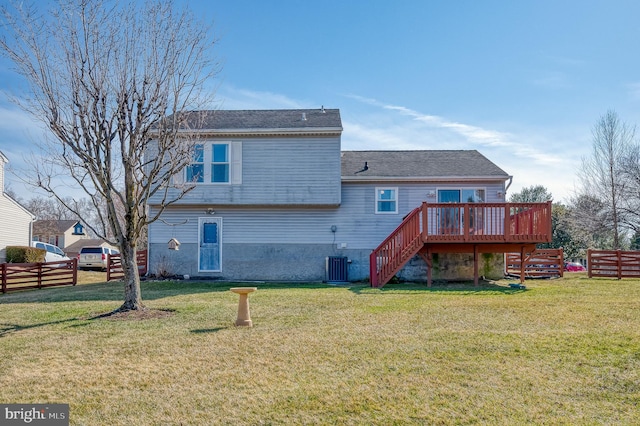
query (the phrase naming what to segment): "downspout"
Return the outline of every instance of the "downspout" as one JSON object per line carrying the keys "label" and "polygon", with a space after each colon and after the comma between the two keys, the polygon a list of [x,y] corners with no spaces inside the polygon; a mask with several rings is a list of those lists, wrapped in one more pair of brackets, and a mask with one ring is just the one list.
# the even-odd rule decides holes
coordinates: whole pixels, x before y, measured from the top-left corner
{"label": "downspout", "polygon": [[508,178],[509,182],[506,186],[504,191],[505,193],[505,197],[506,199],[506,194],[508,190],[511,185],[513,180],[513,176],[509,176]]}

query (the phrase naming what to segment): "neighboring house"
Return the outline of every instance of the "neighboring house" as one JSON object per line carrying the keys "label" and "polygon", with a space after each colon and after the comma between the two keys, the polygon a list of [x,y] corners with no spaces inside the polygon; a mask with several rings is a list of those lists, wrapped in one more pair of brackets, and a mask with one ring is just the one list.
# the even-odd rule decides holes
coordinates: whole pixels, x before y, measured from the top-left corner
{"label": "neighboring house", "polygon": [[[166,208],[160,220],[150,225],[148,230],[150,274],[166,273],[233,280],[323,281],[332,261],[339,259],[342,268],[348,266],[348,279],[352,281],[370,278],[370,253],[403,221],[403,217],[423,203],[482,202],[504,203],[506,189],[513,178],[475,150],[463,151],[341,151],[342,126],[339,109],[321,109],[311,110],[210,111],[198,113],[200,126],[189,126],[200,135],[192,163],[174,183],[193,182],[195,188],[174,204]],[[426,263],[417,256],[401,272],[402,278],[425,280]],[[158,195],[149,200],[149,214],[153,216],[162,200]],[[442,277],[462,278],[456,268],[442,268]],[[496,275],[502,275],[502,256],[493,268]],[[168,242],[175,239],[180,243],[178,250],[169,250]],[[461,273],[468,278],[469,268]]]}
{"label": "neighboring house", "polygon": [[32,233],[32,223],[35,218],[33,214],[21,205],[4,191],[4,168],[8,161],[4,154],[0,151],[0,264],[6,261],[6,247],[15,245],[20,246],[29,246],[31,241]]}
{"label": "neighboring house", "polygon": [[76,220],[38,220],[33,223],[33,240],[45,242],[59,247],[66,252],[67,247],[80,240],[89,238],[85,232],[82,224]]}

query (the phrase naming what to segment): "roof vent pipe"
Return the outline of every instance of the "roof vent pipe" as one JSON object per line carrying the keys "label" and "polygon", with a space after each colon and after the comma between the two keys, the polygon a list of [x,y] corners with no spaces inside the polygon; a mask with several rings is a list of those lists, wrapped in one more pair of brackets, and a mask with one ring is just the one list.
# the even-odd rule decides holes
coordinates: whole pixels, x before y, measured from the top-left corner
{"label": "roof vent pipe", "polygon": [[302,113],[302,121],[306,121],[307,120],[306,113]]}
{"label": "roof vent pipe", "polygon": [[325,110],[323,104],[321,107],[321,113],[325,113]]}

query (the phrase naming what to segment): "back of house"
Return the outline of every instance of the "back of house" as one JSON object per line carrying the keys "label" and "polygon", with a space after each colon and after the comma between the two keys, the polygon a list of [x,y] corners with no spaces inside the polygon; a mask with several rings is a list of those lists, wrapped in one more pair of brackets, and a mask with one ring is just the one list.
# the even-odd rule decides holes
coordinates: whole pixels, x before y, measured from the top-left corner
{"label": "back of house", "polygon": [[[180,176],[174,176],[174,184],[195,186],[182,199],[166,208],[160,218],[148,228],[150,274],[169,276],[177,275],[228,280],[307,281],[364,280],[369,277],[369,255],[402,221],[403,217],[424,202],[503,202],[509,175],[476,151],[341,151],[342,124],[339,109],[212,111],[198,112],[190,131],[198,133],[191,163]],[[402,272],[405,279],[424,279],[425,262],[416,261],[407,265]],[[156,214],[162,202],[159,195],[149,201],[149,214]]]}

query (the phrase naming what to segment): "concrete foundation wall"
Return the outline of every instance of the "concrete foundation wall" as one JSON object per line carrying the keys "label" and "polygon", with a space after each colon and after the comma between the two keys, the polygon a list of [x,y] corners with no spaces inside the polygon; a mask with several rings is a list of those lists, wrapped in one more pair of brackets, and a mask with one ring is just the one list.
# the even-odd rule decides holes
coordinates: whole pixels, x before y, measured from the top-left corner
{"label": "concrete foundation wall", "polygon": [[[433,280],[441,280],[464,281],[473,280],[474,275],[473,270],[473,254],[467,254],[451,253],[441,254],[435,253],[433,256],[433,267],[432,276]],[[499,279],[504,277],[504,258],[503,254],[479,254],[479,276],[489,279]],[[419,256],[414,256],[397,275],[400,280],[421,282],[426,281],[426,265],[423,259]]]}
{"label": "concrete foundation wall", "polygon": [[[222,251],[222,272],[198,272],[198,245],[183,243],[177,251],[169,250],[166,244],[150,244],[149,249],[150,274],[157,276],[189,275],[193,277],[212,277],[225,280],[286,281],[313,281],[320,282],[326,280],[325,259],[329,256],[345,256],[349,259],[348,270],[348,280],[353,281],[369,280],[369,258],[370,250],[338,250],[331,244],[304,245],[300,244],[224,244]],[[473,280],[473,254],[434,254],[433,280]],[[496,279],[503,276],[504,264],[502,254],[480,254],[479,274],[488,278]],[[415,256],[397,275],[400,280],[407,281],[426,282],[426,265],[421,257]]]}

